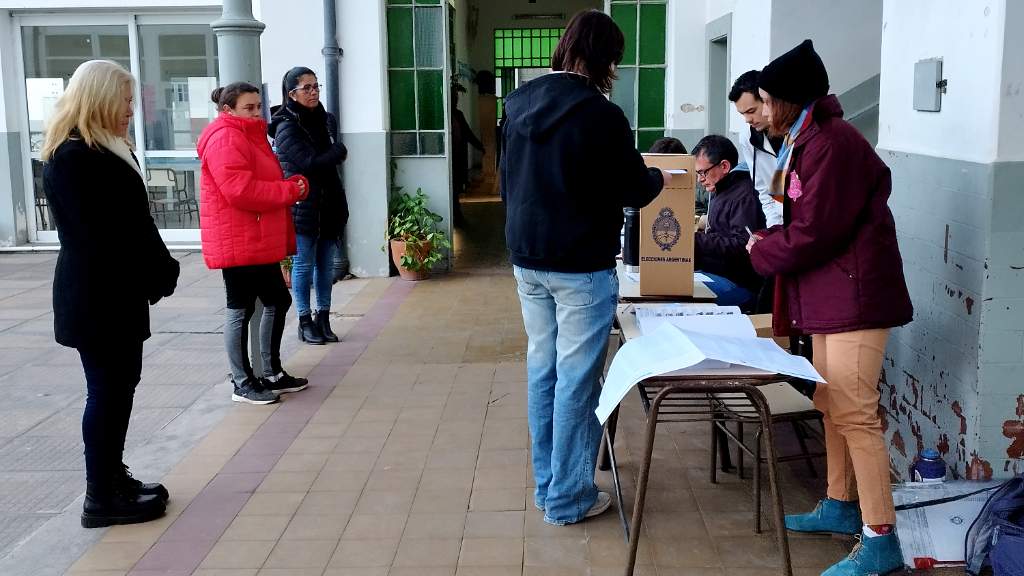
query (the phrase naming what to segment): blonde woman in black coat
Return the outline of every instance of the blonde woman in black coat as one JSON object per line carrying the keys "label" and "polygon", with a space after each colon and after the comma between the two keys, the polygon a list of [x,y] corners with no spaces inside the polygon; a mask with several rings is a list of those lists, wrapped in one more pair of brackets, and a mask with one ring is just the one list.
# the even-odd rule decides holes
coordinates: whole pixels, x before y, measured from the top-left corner
{"label": "blonde woman in black coat", "polygon": [[[131,119],[135,79],[116,62],[96,60],[84,63],[76,70],[47,127],[42,155],[44,191],[54,215],[61,246],[53,284],[54,323],[56,342],[79,350],[86,378],[88,391],[82,426],[85,454],[87,489],[81,524],[87,528],[143,522],[163,516],[168,493],[161,484],[145,484],[133,478],[123,463],[123,450],[136,387],[141,377],[143,342],[150,336],[148,307],[174,291],[180,267],[162,242],[150,213],[146,183],[127,135]],[[112,280],[109,271],[111,258],[116,260],[122,273]]]}

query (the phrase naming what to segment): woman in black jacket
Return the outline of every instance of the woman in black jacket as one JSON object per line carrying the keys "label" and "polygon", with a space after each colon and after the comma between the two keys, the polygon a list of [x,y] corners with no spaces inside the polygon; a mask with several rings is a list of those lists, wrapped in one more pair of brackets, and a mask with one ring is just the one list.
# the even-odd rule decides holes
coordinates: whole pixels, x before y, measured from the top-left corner
{"label": "woman in black jacket", "polygon": [[[61,245],[53,285],[54,328],[57,343],[79,350],[86,378],[88,394],[82,422],[87,485],[82,524],[86,528],[143,522],[162,516],[169,495],[161,484],[144,484],[132,478],[122,460],[135,389],[141,378],[143,342],[150,337],[148,307],[175,290],[179,269],[178,262],[169,254],[150,215],[146,183],[126,133],[131,121],[135,79],[119,65],[110,61],[87,61],[76,70],[47,127],[42,155],[44,191],[54,215]],[[117,279],[110,276],[112,258],[122,265]]]}
{"label": "woman in black jacket", "polygon": [[[337,138],[337,121],[319,102],[320,86],[313,71],[304,67],[295,67],[285,74],[282,85],[284,104],[275,112],[268,125],[268,133],[274,139],[275,151],[284,171],[285,179],[300,174],[309,182],[309,194],[291,207],[297,236],[297,252],[293,259],[292,284],[295,303],[299,318],[299,339],[313,345],[339,341],[330,326],[329,320],[336,242],[342,236],[348,216],[348,206],[337,169],[347,156],[347,149]],[[311,284],[315,292],[316,318],[312,317],[310,302]]]}
{"label": "woman in black jacket", "polygon": [[631,129],[621,109],[606,98],[615,78],[614,67],[624,57],[624,35],[609,16],[593,9],[574,15],[557,45],[550,64],[556,72],[531,81],[509,94],[504,103],[506,121],[502,129],[501,196],[506,208],[506,239],[514,269],[528,339],[528,411],[535,481],[535,506],[545,511],[544,521],[558,525],[574,523],[607,510],[611,496],[596,489],[593,476],[602,427],[594,413],[600,394],[599,384],[618,295],[615,258],[619,251],[624,207],[642,207],[652,202],[670,176],[657,169],[648,169],[634,144]]}

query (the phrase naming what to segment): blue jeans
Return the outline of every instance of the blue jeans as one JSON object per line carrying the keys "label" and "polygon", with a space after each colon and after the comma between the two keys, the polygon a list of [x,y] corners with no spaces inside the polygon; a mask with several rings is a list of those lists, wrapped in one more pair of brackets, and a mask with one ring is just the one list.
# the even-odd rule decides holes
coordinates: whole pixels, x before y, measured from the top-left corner
{"label": "blue jeans", "polygon": [[297,252],[293,259],[292,286],[297,313],[301,316],[311,315],[310,302],[310,288],[314,288],[317,311],[329,311],[331,306],[331,296],[336,245],[333,239],[320,238],[297,233]]}
{"label": "blue jeans", "polygon": [[705,272],[700,272],[712,280],[711,282],[706,282],[705,285],[714,292],[717,297],[716,303],[720,306],[728,306],[751,307],[756,304],[758,295],[721,276]]}
{"label": "blue jeans", "polygon": [[535,505],[546,512],[544,520],[555,525],[572,524],[583,519],[596,500],[597,490],[594,480],[595,466],[602,428],[595,414],[600,394],[599,379],[602,373],[618,295],[618,280],[614,269],[590,273],[561,273],[530,270],[516,266],[514,270],[528,339],[527,363],[528,377],[528,411],[535,481]]}

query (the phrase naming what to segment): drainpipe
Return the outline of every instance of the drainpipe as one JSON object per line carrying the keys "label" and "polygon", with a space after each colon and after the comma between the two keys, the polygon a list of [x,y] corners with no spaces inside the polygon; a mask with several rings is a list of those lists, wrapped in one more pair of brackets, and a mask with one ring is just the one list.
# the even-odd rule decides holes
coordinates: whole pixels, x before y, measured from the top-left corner
{"label": "drainpipe", "polygon": [[[212,23],[211,27],[217,37],[218,47],[219,80],[222,86],[237,82],[246,82],[257,87],[263,86],[261,66],[260,36],[266,26],[253,17],[251,0],[223,0],[222,18]],[[263,368],[259,337],[259,327],[263,313],[263,304],[257,299],[255,312],[250,321],[250,331],[249,338],[251,354],[251,365],[254,375],[262,378]]]}
{"label": "drainpipe", "polygon": [[[341,132],[340,93],[340,57],[344,54],[338,43],[337,8],[337,0],[323,0],[324,24],[324,46],[321,52],[325,59],[325,82],[327,98],[325,104],[326,111],[332,114],[338,122],[339,136]],[[349,264],[347,254],[347,245],[343,234],[337,245],[335,269],[342,269],[347,271]],[[343,185],[344,181],[343,165],[338,165],[337,169]]]}

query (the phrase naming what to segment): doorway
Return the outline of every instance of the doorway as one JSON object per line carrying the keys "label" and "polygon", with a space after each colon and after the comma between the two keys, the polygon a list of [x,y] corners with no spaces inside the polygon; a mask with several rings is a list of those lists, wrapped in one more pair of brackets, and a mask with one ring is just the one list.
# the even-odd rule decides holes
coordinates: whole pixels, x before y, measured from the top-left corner
{"label": "doorway", "polygon": [[707,134],[728,135],[728,130],[729,107],[728,94],[730,87],[730,55],[729,36],[731,32],[731,13],[713,21],[706,26],[706,34],[708,50],[708,93],[707,101],[708,119]]}

